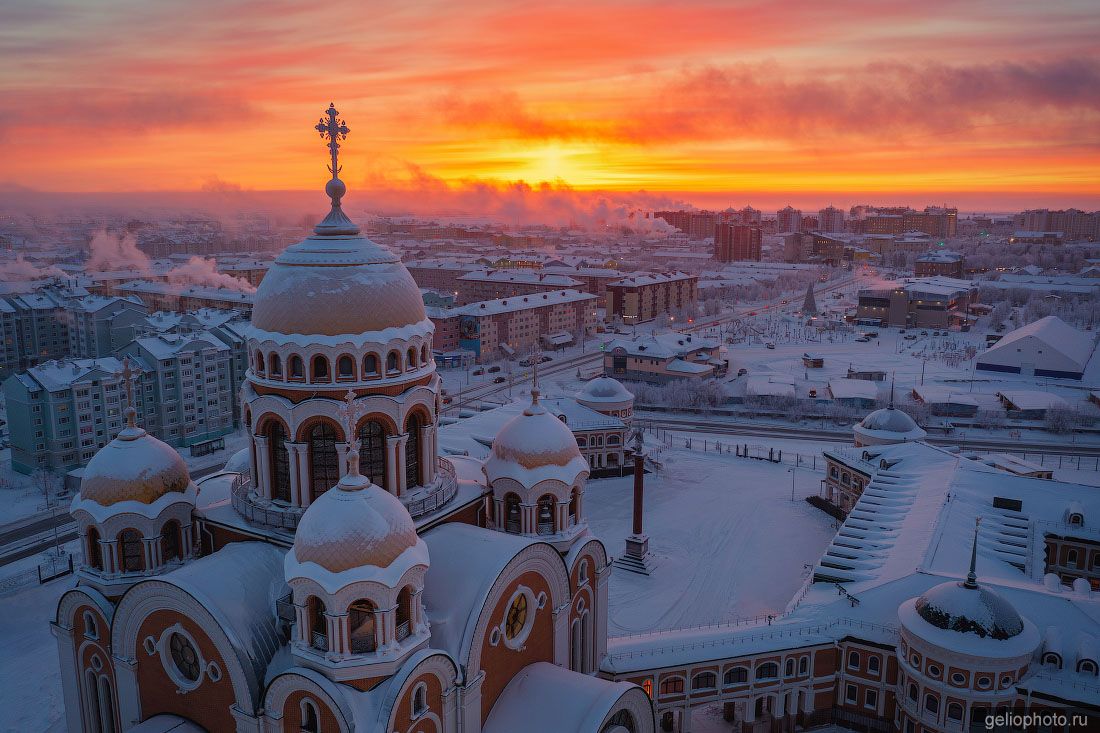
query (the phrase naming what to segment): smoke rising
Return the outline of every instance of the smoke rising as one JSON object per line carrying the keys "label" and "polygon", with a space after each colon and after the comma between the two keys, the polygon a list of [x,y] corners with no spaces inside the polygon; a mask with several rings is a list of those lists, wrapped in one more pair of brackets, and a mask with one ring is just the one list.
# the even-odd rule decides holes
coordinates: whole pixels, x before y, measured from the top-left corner
{"label": "smoke rising", "polygon": [[216,264],[214,260],[193,256],[184,264],[173,268],[167,275],[169,283],[181,287],[193,286],[214,287],[234,290],[245,293],[254,293],[256,288],[244,280],[216,270]]}
{"label": "smoke rising", "polygon": [[54,277],[69,277],[69,274],[54,266],[50,265],[45,266],[29,262],[20,254],[13,260],[0,262],[0,281],[6,282],[29,281]]}

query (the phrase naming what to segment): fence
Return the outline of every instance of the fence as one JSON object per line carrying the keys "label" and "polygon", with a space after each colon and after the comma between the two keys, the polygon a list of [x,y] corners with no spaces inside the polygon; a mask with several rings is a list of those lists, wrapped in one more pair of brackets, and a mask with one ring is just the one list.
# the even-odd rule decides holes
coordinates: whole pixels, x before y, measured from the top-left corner
{"label": "fence", "polygon": [[72,554],[65,553],[63,557],[53,556],[32,568],[25,569],[0,580],[0,596],[8,595],[34,583],[43,584],[70,574],[74,573],[74,563]]}

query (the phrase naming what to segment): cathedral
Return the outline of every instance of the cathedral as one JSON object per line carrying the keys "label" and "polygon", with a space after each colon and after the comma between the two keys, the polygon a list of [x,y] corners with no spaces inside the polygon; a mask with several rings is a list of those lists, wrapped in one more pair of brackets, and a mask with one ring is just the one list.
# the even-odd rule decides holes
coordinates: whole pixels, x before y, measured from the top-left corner
{"label": "cathedral", "polygon": [[639,685],[595,676],[606,654],[609,563],[604,545],[589,532],[583,511],[588,467],[569,428],[542,405],[535,387],[529,405],[498,432],[486,461],[439,456],[436,433],[442,393],[431,350],[433,324],[425,315],[421,292],[398,256],[365,237],[343,211],[338,149],[348,130],[332,106],[316,127],[331,150],[330,211],[307,238],[281,252],[256,293],[249,340],[250,368],[240,399],[248,436],[249,471],[196,486],[178,452],[143,431],[128,408],[127,427],[89,462],[71,509],[84,547],[76,586],[61,597],[52,627],[59,649],[69,731],[254,731],[414,733],[552,731],[647,733],[655,728],[651,700]]}

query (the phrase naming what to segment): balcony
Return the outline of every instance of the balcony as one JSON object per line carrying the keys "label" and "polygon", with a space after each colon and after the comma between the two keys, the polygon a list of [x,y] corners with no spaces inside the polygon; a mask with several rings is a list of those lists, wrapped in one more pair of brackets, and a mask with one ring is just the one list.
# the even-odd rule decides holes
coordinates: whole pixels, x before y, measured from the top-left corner
{"label": "balcony", "polygon": [[327,652],[329,647],[328,644],[328,639],[326,634],[317,632],[311,632],[310,637],[310,645],[312,648],[321,652]]}
{"label": "balcony", "polygon": [[414,519],[439,509],[449,502],[456,495],[458,488],[458,483],[453,465],[447,460],[437,457],[437,472],[436,479],[431,486],[421,488],[402,500],[411,515]]}
{"label": "balcony", "polygon": [[350,645],[352,654],[364,654],[376,652],[377,648],[375,633],[363,634],[352,637]]}
{"label": "balcony", "polygon": [[405,621],[397,625],[396,630],[396,638],[398,641],[402,641],[410,635],[410,621]]}
{"label": "balcony", "polygon": [[291,531],[295,530],[303,512],[302,508],[287,505],[277,504],[257,495],[252,489],[251,480],[248,474],[242,474],[234,478],[231,488],[231,502],[236,512],[249,521],[269,527]]}
{"label": "balcony", "polygon": [[541,522],[537,524],[537,534],[542,535],[550,535],[554,534],[554,526],[553,522]]}

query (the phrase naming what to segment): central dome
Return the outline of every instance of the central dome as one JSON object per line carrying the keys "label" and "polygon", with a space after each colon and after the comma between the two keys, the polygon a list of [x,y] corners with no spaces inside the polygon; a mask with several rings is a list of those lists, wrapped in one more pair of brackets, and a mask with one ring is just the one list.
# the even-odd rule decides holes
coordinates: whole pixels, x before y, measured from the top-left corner
{"label": "central dome", "polygon": [[617,380],[610,377],[601,376],[589,381],[577,395],[578,399],[588,402],[626,402],[634,399],[634,395],[630,392]]}
{"label": "central dome", "polygon": [[413,278],[397,256],[384,247],[363,236],[317,234],[289,247],[279,255],[255,292],[252,316],[253,327],[273,333],[334,336],[374,332],[422,323],[426,318],[422,295]]}
{"label": "central dome", "polygon": [[964,582],[948,581],[931,588],[916,600],[915,609],[920,617],[937,628],[1001,640],[1018,636],[1024,629],[1023,620],[1013,606],[999,594],[983,586],[968,587]]}

